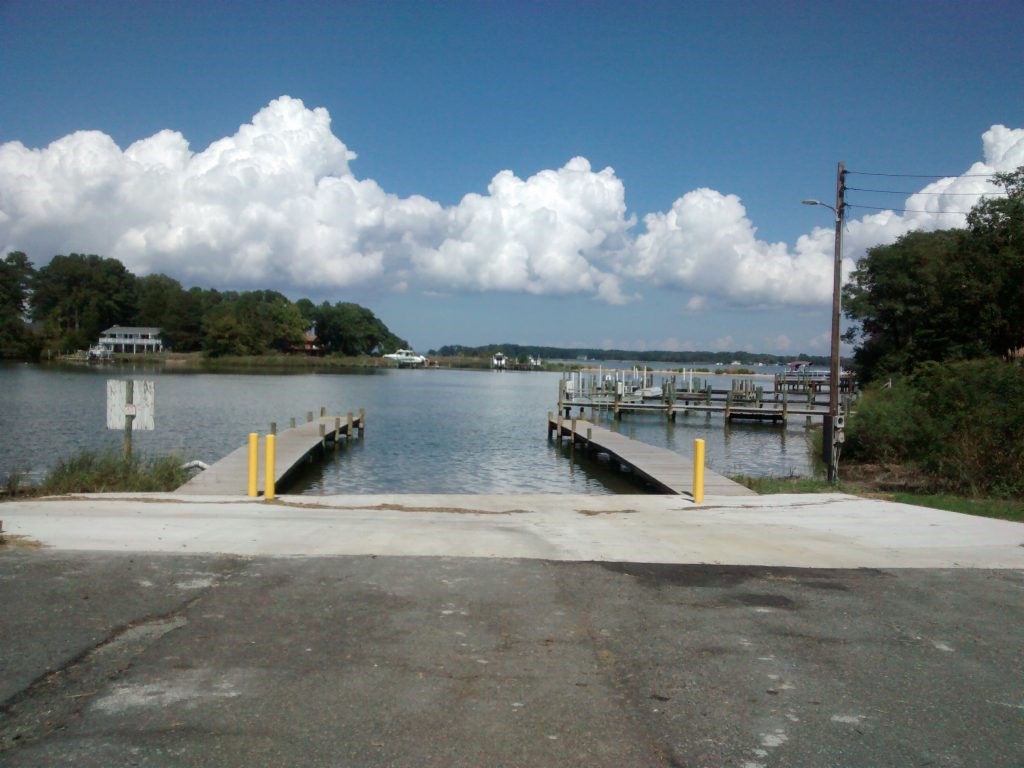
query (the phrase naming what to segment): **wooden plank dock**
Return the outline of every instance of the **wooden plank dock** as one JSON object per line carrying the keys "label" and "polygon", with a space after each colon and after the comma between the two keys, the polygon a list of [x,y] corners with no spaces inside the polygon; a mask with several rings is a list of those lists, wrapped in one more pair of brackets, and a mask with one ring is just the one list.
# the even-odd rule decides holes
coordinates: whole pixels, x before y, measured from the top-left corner
{"label": "wooden plank dock", "polygon": [[[311,412],[305,423],[283,430],[275,435],[275,490],[279,492],[282,485],[295,470],[312,459],[317,452],[326,450],[327,443],[338,443],[342,437],[363,436],[365,429],[365,414],[361,409],[358,415],[350,413],[345,417],[323,415],[314,419]],[[192,478],[177,489],[175,493],[193,495],[248,495],[248,442]],[[262,435],[258,442],[258,462],[257,489],[261,496],[265,490],[265,473],[266,441]]]}
{"label": "wooden plank dock", "polygon": [[[579,409],[580,419],[588,408],[592,417],[595,412],[609,411],[619,420],[625,413],[646,413],[659,414],[674,422],[680,413],[722,413],[726,422],[741,420],[777,423],[785,426],[792,417],[802,417],[809,423],[814,419],[822,419],[828,412],[827,385],[823,394],[820,388],[806,386],[800,391],[784,388],[767,389],[752,382],[737,380],[730,389],[715,389],[708,383],[694,390],[677,388],[676,376],[663,376],[660,386],[654,386],[653,375],[644,373],[638,387],[635,381],[607,381],[594,376],[584,377],[581,373],[559,381],[558,412],[571,419],[573,409]],[[846,412],[850,395],[841,394],[841,408]]]}
{"label": "wooden plank dock", "polygon": [[[550,439],[555,434],[560,442],[566,436],[575,445],[596,452],[605,453],[651,483],[662,491],[677,495],[692,496],[693,466],[692,459],[664,448],[652,446],[598,426],[586,420],[558,418],[556,414],[548,413],[548,434]],[[754,496],[755,492],[715,472],[705,469],[704,490],[706,496]]]}

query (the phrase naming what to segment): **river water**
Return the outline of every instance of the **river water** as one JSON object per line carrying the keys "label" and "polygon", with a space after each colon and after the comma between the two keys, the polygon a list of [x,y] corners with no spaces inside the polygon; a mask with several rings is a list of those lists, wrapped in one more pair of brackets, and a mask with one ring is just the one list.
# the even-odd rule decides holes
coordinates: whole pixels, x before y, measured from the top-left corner
{"label": "river water", "polygon": [[[60,459],[83,449],[120,449],[124,433],[104,427],[107,378],[153,379],[156,392],[156,430],[134,434],[134,448],[138,454],[173,454],[212,463],[244,443],[249,432],[265,433],[273,420],[280,430],[324,406],[330,414],[367,411],[366,438],[344,445],[325,462],[312,465],[287,491],[295,493],[629,493],[637,489],[618,468],[546,440],[546,414],[556,406],[560,373],[384,369],[363,373],[243,374],[182,372],[111,366],[42,366],[31,364],[0,364],[0,480],[16,470],[38,479]],[[618,424],[606,416],[602,424],[649,443],[691,456],[694,437],[706,439],[709,469],[725,474],[773,475],[810,474],[807,430],[801,421],[785,428],[754,424],[725,426],[722,416],[680,415],[674,426],[656,415],[627,415]]]}

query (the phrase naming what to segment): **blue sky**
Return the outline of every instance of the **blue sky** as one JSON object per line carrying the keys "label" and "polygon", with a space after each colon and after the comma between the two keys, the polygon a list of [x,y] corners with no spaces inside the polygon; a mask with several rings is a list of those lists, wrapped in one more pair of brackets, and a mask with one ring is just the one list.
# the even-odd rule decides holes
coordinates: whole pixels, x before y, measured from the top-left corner
{"label": "blue sky", "polygon": [[[38,266],[60,252],[95,252],[122,259],[135,273],[166,272],[188,285],[225,288],[273,287],[292,297],[363,302],[417,347],[502,342],[642,348],[735,349],[787,353],[827,351],[832,214],[799,204],[806,197],[834,200],[836,162],[855,170],[951,176],[924,199],[939,211],[966,210],[984,181],[960,174],[1008,169],[1024,162],[1024,4],[1019,2],[803,3],[360,3],[0,2],[0,248],[25,250]],[[913,229],[956,225],[963,217],[850,209],[846,269],[869,247]],[[933,180],[850,176],[848,185],[914,192]],[[850,203],[917,209],[904,194],[849,193]]]}

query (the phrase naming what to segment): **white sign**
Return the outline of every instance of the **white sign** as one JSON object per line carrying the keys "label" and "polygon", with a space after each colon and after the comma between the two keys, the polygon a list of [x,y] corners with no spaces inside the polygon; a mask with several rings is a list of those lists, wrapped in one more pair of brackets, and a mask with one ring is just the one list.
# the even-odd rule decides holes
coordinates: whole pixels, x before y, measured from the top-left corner
{"label": "white sign", "polygon": [[[118,380],[107,380],[106,424],[108,429],[125,430],[125,417],[132,416],[132,430],[155,430],[154,416],[155,412],[155,385],[153,381],[136,380],[132,381]],[[128,392],[129,384],[131,388],[131,402],[129,402]]]}

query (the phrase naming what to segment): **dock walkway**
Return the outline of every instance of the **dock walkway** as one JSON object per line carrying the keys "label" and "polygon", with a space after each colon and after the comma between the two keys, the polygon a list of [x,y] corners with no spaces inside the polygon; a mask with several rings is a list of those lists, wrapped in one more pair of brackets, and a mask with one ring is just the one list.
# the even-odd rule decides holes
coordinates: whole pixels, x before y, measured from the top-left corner
{"label": "dock walkway", "polygon": [[[314,452],[323,449],[327,442],[338,442],[342,436],[351,437],[351,433],[363,434],[365,426],[365,416],[361,411],[359,415],[346,418],[334,416],[323,416],[277,433],[275,437],[276,446],[274,468],[275,488],[279,487],[288,476],[309,459]],[[191,479],[176,490],[177,494],[200,495],[248,495],[248,442]],[[260,496],[265,492],[265,460],[266,456],[265,437],[260,437],[258,451],[259,462],[257,486]]]}
{"label": "dock walkway", "polygon": [[[548,431],[549,437],[556,433],[560,441],[564,437],[569,437],[575,445],[581,445],[593,451],[606,453],[662,490],[672,494],[692,496],[693,468],[692,459],[672,451],[647,444],[595,425],[591,422],[580,419],[561,419],[552,413],[548,416]],[[705,469],[704,480],[704,491],[706,496],[755,496],[755,492],[715,472]]]}

